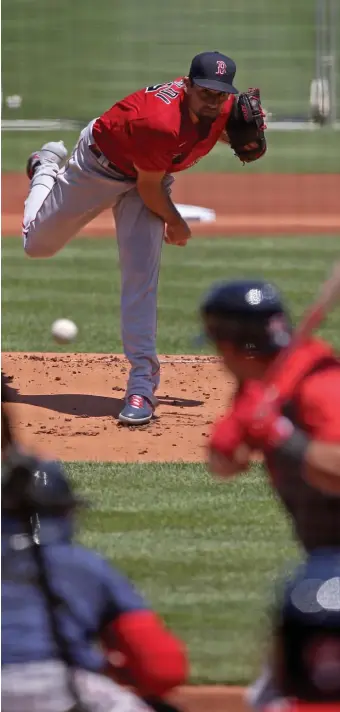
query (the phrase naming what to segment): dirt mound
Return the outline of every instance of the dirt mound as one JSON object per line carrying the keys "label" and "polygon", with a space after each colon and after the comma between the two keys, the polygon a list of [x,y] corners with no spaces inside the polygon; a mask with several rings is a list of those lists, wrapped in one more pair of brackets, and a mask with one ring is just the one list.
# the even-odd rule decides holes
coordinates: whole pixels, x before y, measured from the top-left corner
{"label": "dirt mound", "polygon": [[233,385],[214,357],[194,356],[173,356],[161,357],[162,376],[159,402],[154,419],[149,425],[138,427],[125,427],[116,419],[122,406],[129,366],[124,357],[120,355],[5,353],[3,357],[3,369],[10,379],[13,415],[22,440],[31,441],[43,452],[65,460],[136,461],[200,461],[204,459],[204,445],[211,424],[217,415],[223,411]]}

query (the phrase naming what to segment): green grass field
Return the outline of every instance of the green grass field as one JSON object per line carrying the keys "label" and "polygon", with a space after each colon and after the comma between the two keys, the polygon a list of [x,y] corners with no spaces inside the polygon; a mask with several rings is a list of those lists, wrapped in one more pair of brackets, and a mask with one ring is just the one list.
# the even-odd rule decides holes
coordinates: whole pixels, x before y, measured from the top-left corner
{"label": "green grass field", "polygon": [[281,514],[259,467],[255,467],[252,474],[226,486],[212,481],[202,465],[160,464],[134,465],[93,465],[75,463],[67,466],[74,481],[91,502],[91,509],[82,515],[80,541],[101,551],[137,582],[146,597],[165,617],[166,621],[189,645],[193,682],[244,683],[256,674],[259,661],[259,651],[266,627],[266,613],[272,596],[273,582],[286,562],[297,557],[285,519]]}
{"label": "green grass field", "polygon": [[2,7],[3,22],[2,27],[3,64],[2,89],[4,96],[19,94],[23,99],[21,109],[12,110],[4,106],[4,118],[64,118],[87,119],[101,112],[119,98],[142,86],[169,80],[186,72],[191,59],[198,51],[218,49],[234,58],[238,65],[236,86],[243,90],[249,86],[261,86],[265,106],[275,114],[291,115],[305,114],[308,106],[310,83],[314,76],[315,48],[315,27],[314,4],[311,0],[262,0],[258,2],[251,0],[212,0],[209,5],[201,0],[174,0],[170,5],[163,0],[129,0],[97,0],[96,4],[85,0],[19,0],[4,0]]}
{"label": "green grass field", "polygon": [[[273,583],[283,565],[296,557],[289,526],[272,495],[260,466],[254,467],[252,474],[225,485],[214,482],[200,464],[109,464],[71,463],[66,466],[75,483],[92,505],[81,517],[79,540],[101,552],[136,581],[147,598],[185,640],[190,652],[192,682],[247,683],[257,672],[266,638],[268,608],[273,592]],[[58,316],[72,317],[81,329],[75,347],[78,352],[121,352],[119,329],[119,274],[115,240],[76,240],[52,260],[31,260],[24,255],[20,240],[7,238],[2,242],[2,350],[73,351],[75,346],[58,347],[49,336],[50,323]],[[165,246],[160,281],[158,348],[161,353],[189,353],[197,351],[193,341],[199,330],[197,307],[201,296],[214,280],[231,277],[259,276],[274,280],[285,294],[295,319],[299,318],[338,254],[338,239],[320,235],[313,238],[236,239],[226,240],[193,239],[185,251]],[[333,312],[320,332],[339,348],[340,344],[339,315]]]}
{"label": "green grass field", "polygon": [[[71,317],[79,325],[80,333],[75,348],[80,352],[121,352],[119,305],[120,278],[116,242],[112,240],[75,240],[51,260],[30,260],[24,253],[19,239],[4,239],[2,245],[2,350],[17,350],[50,351],[56,348],[49,335],[49,326],[57,316]],[[321,236],[311,238],[213,239],[194,238],[184,251],[165,245],[160,279],[158,348],[160,353],[192,353],[195,349],[193,341],[198,330],[197,309],[200,298],[213,281],[225,278],[258,276],[274,280],[285,294],[293,312],[294,318],[298,319],[338,255],[339,247],[338,238]],[[340,332],[337,314],[333,312],[321,332],[340,347]]]}
{"label": "green grass field", "polygon": [[[268,131],[267,135],[268,151],[264,159],[245,166],[233,155],[229,148],[219,143],[210,154],[190,170],[203,172],[254,173],[338,173],[339,169],[340,141],[340,131],[324,128],[316,131],[290,131],[286,132]],[[12,132],[4,131],[2,135],[2,172],[16,171],[23,172],[29,155],[48,141],[62,139],[70,152],[74,147],[80,132],[72,131],[56,132],[47,131],[43,132],[29,131]]]}

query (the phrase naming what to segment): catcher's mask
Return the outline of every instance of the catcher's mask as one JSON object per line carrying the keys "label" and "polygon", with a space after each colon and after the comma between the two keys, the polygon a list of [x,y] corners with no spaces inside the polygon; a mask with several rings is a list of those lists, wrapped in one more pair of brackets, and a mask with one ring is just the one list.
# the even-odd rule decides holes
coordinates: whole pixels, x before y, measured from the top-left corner
{"label": "catcher's mask", "polygon": [[229,342],[241,351],[254,355],[269,355],[274,354],[289,344],[292,332],[292,325],[277,288],[272,284],[259,280],[240,280],[215,284],[201,304],[200,311],[204,326],[205,337],[214,343]]}

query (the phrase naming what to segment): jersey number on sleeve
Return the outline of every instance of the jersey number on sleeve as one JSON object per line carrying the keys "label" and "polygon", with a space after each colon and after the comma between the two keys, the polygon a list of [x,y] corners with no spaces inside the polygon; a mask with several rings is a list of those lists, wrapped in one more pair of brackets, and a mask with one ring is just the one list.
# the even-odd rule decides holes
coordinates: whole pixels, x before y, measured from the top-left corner
{"label": "jersey number on sleeve", "polygon": [[165,103],[168,104],[179,95],[180,92],[177,90],[183,88],[183,80],[175,82],[170,82],[163,84],[157,84],[146,88],[146,93],[155,93],[156,97],[160,99]]}

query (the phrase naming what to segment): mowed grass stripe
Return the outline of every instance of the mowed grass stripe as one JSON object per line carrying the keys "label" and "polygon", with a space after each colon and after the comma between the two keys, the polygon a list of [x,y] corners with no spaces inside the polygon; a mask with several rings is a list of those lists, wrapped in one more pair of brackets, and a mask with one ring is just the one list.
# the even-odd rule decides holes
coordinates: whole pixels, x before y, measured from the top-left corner
{"label": "mowed grass stripe", "polygon": [[253,676],[259,663],[259,644],[265,635],[268,603],[272,596],[273,582],[285,562],[297,557],[289,527],[268,486],[266,476],[259,465],[254,466],[252,473],[227,484],[215,482],[206,472],[204,465],[172,463],[126,464],[108,464],[68,463],[68,469],[75,484],[92,506],[81,515],[80,541],[101,552],[133,579],[150,602],[187,643],[192,663],[192,682],[246,683]]}
{"label": "mowed grass stripe", "polygon": [[[255,162],[244,167],[227,146],[218,143],[210,153],[189,171],[196,172],[222,172],[247,174],[260,173],[338,173],[338,157],[340,149],[340,132],[322,127],[322,130],[308,131],[267,131],[268,151],[264,159]],[[28,155],[39,148],[48,141],[62,139],[70,152],[79,138],[80,129],[73,131],[38,131],[2,132],[2,172],[14,171],[23,172]],[[125,93],[126,87],[123,82],[122,89],[122,97]],[[264,98],[264,107],[270,110]],[[84,120],[84,125],[88,122]]]}
{"label": "mowed grass stripe", "polygon": [[[108,240],[75,240],[51,260],[30,260],[24,255],[20,240],[6,239],[2,245],[2,350],[47,351],[52,350],[86,352],[118,352],[122,350],[120,338],[120,275],[116,242]],[[314,238],[293,237],[285,238],[193,239],[184,252],[168,246],[164,248],[160,275],[158,308],[158,348],[160,353],[188,353],[201,351],[193,341],[199,327],[197,313],[201,297],[214,281],[231,278],[259,277],[274,281],[283,291],[295,319],[299,318],[337,258],[339,241],[335,238],[320,235]],[[50,324],[58,317],[72,318],[79,325],[79,336],[76,343],[69,346],[57,347],[50,337]],[[335,310],[321,332],[339,346],[340,340],[339,316]]]}
{"label": "mowed grass stripe", "polygon": [[[262,173],[338,173],[338,166],[337,157],[340,150],[340,132],[331,130],[322,131],[267,131],[266,136],[268,147],[268,151],[264,159],[255,162],[246,167],[247,174]],[[210,154],[196,166],[196,170],[205,171],[229,172],[245,174],[245,168],[237,158],[230,159],[229,153],[222,144],[218,143]],[[264,105],[269,109],[265,99],[263,99]],[[333,151],[335,146],[339,151]]]}

